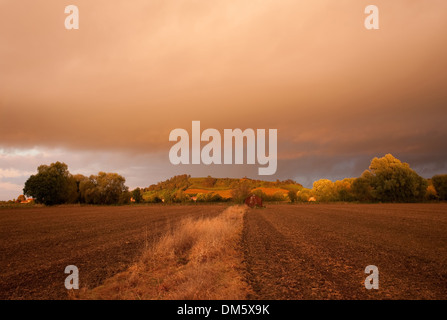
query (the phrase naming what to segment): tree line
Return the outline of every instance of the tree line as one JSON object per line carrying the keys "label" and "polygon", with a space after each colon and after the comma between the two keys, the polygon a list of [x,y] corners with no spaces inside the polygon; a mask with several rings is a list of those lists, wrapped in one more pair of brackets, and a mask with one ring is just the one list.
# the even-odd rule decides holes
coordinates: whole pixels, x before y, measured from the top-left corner
{"label": "tree line", "polygon": [[388,154],[381,158],[374,158],[371,162],[369,169],[364,171],[360,177],[356,178],[349,178],[333,182],[327,179],[322,179],[314,182],[312,189],[308,189],[304,188],[295,195],[290,195],[292,201],[309,201],[309,199],[324,202],[331,202],[338,201],[349,202],[353,201],[362,202],[418,202],[434,200],[447,200],[447,175],[436,175],[430,179],[425,179],[420,176],[406,163],[402,162],[390,154]]}
{"label": "tree line", "polygon": [[[125,178],[116,173],[110,173],[100,172],[96,175],[86,176],[80,174],[72,175],[68,170],[68,166],[64,163],[59,162],[39,166],[36,174],[29,177],[24,186],[24,195],[33,197],[36,202],[48,205],[79,203],[103,205],[120,204],[126,204],[132,201],[138,203],[144,202],[153,203],[215,202],[230,201],[242,203],[252,192],[266,201],[279,201],[302,202],[316,201],[322,202],[417,202],[439,200],[447,200],[447,175],[436,175],[430,179],[425,179],[418,175],[410,166],[388,153],[385,157],[372,159],[370,166],[358,178],[348,178],[333,182],[327,179],[321,179],[314,182],[311,189],[306,188],[292,180],[272,182],[248,179],[233,179],[229,178],[219,179],[209,177],[201,179],[193,178],[186,174],[177,176],[143,189],[137,188],[130,192],[125,183]],[[200,193],[194,196],[185,192],[189,188],[195,188],[199,182],[203,186],[216,190],[228,187],[231,188],[231,199],[225,199],[216,192]],[[289,190],[286,195],[279,192],[272,195],[266,195],[263,191],[254,189],[262,186],[279,187]]]}
{"label": "tree line", "polygon": [[236,188],[232,190],[232,196],[234,201],[242,203],[246,197],[252,193],[260,197],[265,201],[314,202],[365,202],[369,203],[376,202],[417,202],[441,200],[447,200],[447,175],[436,175],[430,179],[426,179],[420,176],[406,163],[402,162],[390,154],[388,154],[381,158],[376,157],[372,160],[368,169],[364,171],[360,177],[354,178],[348,178],[334,182],[328,179],[321,179],[314,182],[312,188],[305,188],[300,185],[298,191],[292,188],[286,195],[279,193],[272,195],[267,195],[260,190],[252,190],[252,186],[246,182],[241,182]]}
{"label": "tree line", "polygon": [[116,173],[110,173],[100,172],[96,175],[85,176],[80,174],[73,175],[69,172],[68,167],[65,163],[57,162],[49,165],[42,165],[38,167],[37,174],[30,176],[25,183],[23,191],[24,195],[32,197],[38,203],[49,205],[80,203],[104,205],[119,204],[125,204],[130,202],[131,194],[125,184],[125,178]]}

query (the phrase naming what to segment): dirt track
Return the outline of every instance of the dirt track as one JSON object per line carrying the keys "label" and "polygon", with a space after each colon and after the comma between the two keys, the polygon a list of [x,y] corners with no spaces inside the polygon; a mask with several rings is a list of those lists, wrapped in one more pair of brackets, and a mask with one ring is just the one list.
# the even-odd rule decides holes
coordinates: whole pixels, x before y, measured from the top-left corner
{"label": "dirt track", "polygon": [[222,211],[225,205],[213,205],[211,206],[136,206],[112,207],[77,207],[67,206],[48,208],[0,209],[0,299],[67,299],[67,291],[64,286],[65,277],[64,270],[67,265],[76,265],[79,269],[81,286],[95,287],[99,285],[107,278],[127,268],[140,254],[147,242],[149,245],[161,235],[177,224],[185,216],[198,217],[216,215]]}
{"label": "dirt track", "polygon": [[[249,275],[249,280],[255,291],[251,299],[447,299],[447,204],[422,204],[334,205],[272,205],[265,209],[250,210],[245,218],[244,241],[245,254]],[[379,269],[379,290],[366,290],[364,284],[367,275],[363,271],[367,265],[376,265]]]}

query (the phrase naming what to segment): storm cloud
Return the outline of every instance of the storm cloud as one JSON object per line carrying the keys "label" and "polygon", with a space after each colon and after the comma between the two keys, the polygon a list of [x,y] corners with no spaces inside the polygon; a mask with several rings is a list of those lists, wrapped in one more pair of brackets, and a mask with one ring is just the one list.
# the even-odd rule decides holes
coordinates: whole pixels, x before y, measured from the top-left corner
{"label": "storm cloud", "polygon": [[363,23],[367,1],[226,0],[206,1],[200,0],[70,1],[80,10],[80,30],[64,30],[65,3],[59,1],[5,0],[0,3],[0,199],[16,197],[29,172],[34,172],[39,164],[58,160],[66,162],[72,172],[92,174],[100,170],[116,171],[124,175],[130,187],[145,186],[179,173],[188,173],[198,176],[250,176],[258,179],[256,166],[172,166],[168,160],[169,132],[176,128],[190,129],[192,120],[200,120],[203,128],[278,129],[278,170],[275,176],[261,178],[278,179],[293,178],[306,185],[319,178],[339,179],[358,175],[367,168],[372,157],[391,153],[412,166],[425,177],[447,171],[447,128],[445,124],[447,113],[447,43],[445,39],[447,3],[443,0],[423,1],[374,1],[380,11],[380,30],[365,30]]}

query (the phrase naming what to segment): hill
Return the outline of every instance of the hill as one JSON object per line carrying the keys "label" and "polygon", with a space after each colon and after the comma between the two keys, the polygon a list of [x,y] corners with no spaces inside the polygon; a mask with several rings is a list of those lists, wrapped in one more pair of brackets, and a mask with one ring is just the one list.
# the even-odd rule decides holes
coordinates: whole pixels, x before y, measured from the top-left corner
{"label": "hill", "polygon": [[176,176],[143,189],[143,200],[150,202],[158,202],[162,201],[175,202],[181,202],[194,198],[194,200],[215,201],[223,201],[231,199],[233,190],[242,184],[246,185],[251,191],[258,194],[262,194],[266,198],[274,198],[281,201],[287,194],[291,190],[296,192],[302,189],[302,185],[290,179],[283,181],[278,180],[274,181],[254,180],[246,177],[242,178],[215,178],[210,176],[206,177],[192,177],[187,174]]}

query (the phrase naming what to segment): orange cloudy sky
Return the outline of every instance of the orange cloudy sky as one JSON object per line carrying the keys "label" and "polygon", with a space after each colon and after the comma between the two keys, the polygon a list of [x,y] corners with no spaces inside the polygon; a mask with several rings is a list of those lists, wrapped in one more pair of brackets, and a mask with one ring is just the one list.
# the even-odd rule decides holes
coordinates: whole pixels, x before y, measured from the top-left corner
{"label": "orange cloudy sky", "polygon": [[[207,175],[257,178],[257,166],[216,165],[212,166],[172,166],[168,160],[169,132],[176,128],[191,129],[191,120],[200,120],[203,128],[231,128],[278,129],[278,172],[263,179],[292,178],[310,187],[314,180],[326,177],[332,180],[360,175],[373,157],[390,153],[407,162],[425,177],[447,172],[447,39],[447,2],[443,0],[364,0],[135,0],[131,1],[81,0],[0,0],[0,200],[14,198],[21,193],[24,181],[41,164],[59,160],[67,163],[72,173],[94,174],[101,170],[118,172],[125,176],[130,187],[145,186],[179,173],[187,173],[197,176]],[[64,7],[71,4],[78,5],[80,13],[80,30],[66,30]],[[366,30],[364,8],[370,4],[376,4],[380,11],[380,30]]]}

